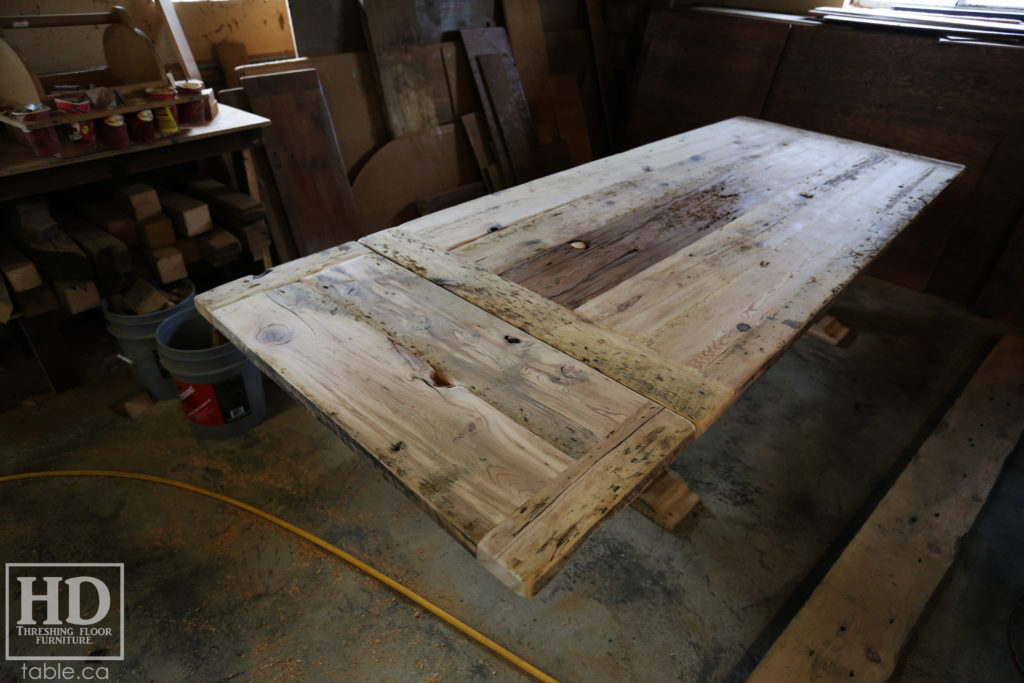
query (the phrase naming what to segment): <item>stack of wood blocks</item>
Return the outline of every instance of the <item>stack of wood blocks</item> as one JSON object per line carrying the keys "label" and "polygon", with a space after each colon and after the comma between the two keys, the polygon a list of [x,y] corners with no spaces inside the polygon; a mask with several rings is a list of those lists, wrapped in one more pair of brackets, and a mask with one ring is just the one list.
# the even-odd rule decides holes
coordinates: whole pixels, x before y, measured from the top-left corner
{"label": "stack of wood blocks", "polygon": [[[135,312],[151,312],[155,301],[176,302],[173,285],[189,276],[189,267],[201,261],[218,268],[232,262],[246,252],[270,267],[270,241],[262,203],[215,180],[197,179],[184,184],[183,192],[160,189],[140,182],[119,187],[107,198],[52,212],[47,200],[39,198],[7,205],[2,216],[5,228],[0,234],[0,323],[6,323],[17,313],[31,318],[60,308],[74,315],[101,306],[101,297],[111,297],[112,309],[122,295],[139,303],[126,308]],[[143,292],[142,285],[161,293]]]}

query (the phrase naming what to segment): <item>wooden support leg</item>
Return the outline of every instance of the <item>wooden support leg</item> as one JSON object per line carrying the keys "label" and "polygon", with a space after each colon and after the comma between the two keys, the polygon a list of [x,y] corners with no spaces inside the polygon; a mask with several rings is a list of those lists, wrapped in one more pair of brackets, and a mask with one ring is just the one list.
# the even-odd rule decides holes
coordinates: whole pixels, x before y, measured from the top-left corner
{"label": "wooden support leg", "polygon": [[688,487],[683,477],[671,470],[666,470],[647,487],[633,503],[634,508],[670,532],[689,514],[699,501],[699,496]]}
{"label": "wooden support leg", "polygon": [[807,335],[815,339],[834,346],[839,345],[851,330],[844,325],[833,315],[824,315],[805,331]]}

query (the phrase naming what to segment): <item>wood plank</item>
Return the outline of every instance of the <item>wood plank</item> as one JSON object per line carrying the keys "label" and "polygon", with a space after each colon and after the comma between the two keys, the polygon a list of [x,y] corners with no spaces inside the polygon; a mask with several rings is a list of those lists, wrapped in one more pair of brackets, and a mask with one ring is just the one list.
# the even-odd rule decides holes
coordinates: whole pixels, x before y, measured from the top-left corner
{"label": "wood plank", "polygon": [[212,312],[249,296],[297,282],[314,273],[362,254],[366,251],[355,243],[346,243],[305,257],[286,262],[257,275],[246,276],[220,286],[196,296],[201,302],[203,310]]}
{"label": "wood plank", "polygon": [[[652,14],[647,24],[636,72],[637,76],[622,137],[626,148],[737,115],[760,116],[771,88],[774,74],[790,30],[788,24],[692,12],[659,11]],[[680,78],[685,78],[686,87],[679,87]]]}
{"label": "wood plank", "polygon": [[306,67],[316,68],[343,159],[352,181],[373,153],[388,141],[388,137],[371,58],[366,51],[307,57],[250,65],[236,69],[240,77],[293,70]]}
{"label": "wood plank", "polygon": [[413,49],[422,43],[418,24],[413,4],[402,0],[361,0],[366,37],[374,58],[388,132],[394,138],[435,129],[439,125],[426,64],[421,50]]}
{"label": "wood plank", "polygon": [[515,183],[521,183],[536,177],[539,156],[532,122],[525,104],[525,98],[516,76],[515,67],[506,56],[498,54],[487,54],[476,57],[486,89],[487,97],[495,116],[509,161]]}
{"label": "wood plank", "polygon": [[632,192],[624,192],[635,184],[648,182],[641,173],[659,173],[674,167],[685,167],[688,163],[708,163],[710,167],[693,169],[693,182],[712,170],[713,165],[738,153],[738,146],[732,144],[729,135],[742,135],[752,154],[761,145],[774,144],[780,131],[757,127],[741,117],[722,122],[715,128],[698,129],[595,161],[581,168],[569,169],[526,184],[511,191],[502,192],[499,199],[489,197],[467,203],[442,215],[424,217],[404,225],[402,229],[418,233],[422,238],[449,249],[459,247],[481,238],[503,233],[504,228],[540,215],[558,213],[560,207],[604,193],[601,201],[616,200],[615,194],[620,195],[618,202],[622,203],[632,197]]}
{"label": "wood plank", "polygon": [[507,585],[523,597],[531,597],[552,579],[571,556],[605,520],[634,499],[693,439],[694,428],[687,420],[663,409],[608,450],[602,448],[580,459],[498,525],[481,541],[477,550],[478,559]]}
{"label": "wood plank", "polygon": [[249,57],[245,43],[240,42],[226,40],[214,44],[214,52],[223,75],[226,87],[231,88],[240,87],[240,83],[236,68],[249,62]]}
{"label": "wood plank", "polygon": [[[335,303],[304,284],[290,284],[222,307],[214,318],[218,328],[240,349],[249,349],[254,361],[356,450],[367,455],[458,540],[472,550],[487,532],[572,460],[498,411],[463,386],[447,384],[424,359],[357,319]],[[203,311],[203,299],[196,302]]]}
{"label": "wood plank", "polygon": [[602,327],[514,283],[464,261],[397,228],[364,237],[360,243],[443,287],[531,335],[690,420],[700,433],[732,402],[732,394],[728,389],[703,377],[689,368],[675,367],[668,361],[612,331]]}
{"label": "wood plank", "polygon": [[538,0],[503,0],[502,4],[508,38],[537,137],[542,145],[553,142],[560,137],[561,126],[557,119],[548,82],[551,72]]}
{"label": "wood plank", "polygon": [[365,229],[369,232],[400,224],[419,215],[416,206],[417,200],[474,182],[479,178],[467,140],[455,124],[446,124],[434,130],[395,139],[385,145],[366,164],[353,184],[352,189]]}
{"label": "wood plank", "polygon": [[[959,167],[864,146],[863,157],[841,170],[790,185],[797,201],[790,196],[768,200],[695,243],[580,306],[578,312],[631,337],[738,390],[757,377],[795,337],[792,333],[809,325],[815,315],[936,195],[961,171]],[[660,296],[642,289],[656,282],[662,288]],[[735,320],[723,317],[721,310],[736,310]],[[676,296],[693,304],[680,310]],[[663,296],[667,285],[674,296]],[[814,225],[813,234],[804,228]]]}
{"label": "wood plank", "polygon": [[487,169],[497,164],[493,144],[484,127],[485,123],[483,116],[480,112],[471,112],[461,117],[462,124],[479,169],[488,187],[489,191],[493,192],[505,188],[499,173],[494,178]]}
{"label": "wood plank", "polygon": [[477,58],[485,54],[512,54],[504,29],[499,27],[462,29],[460,33],[477,90],[479,94],[485,118],[501,173],[503,182],[506,186],[515,184],[513,171],[497,117],[487,93],[488,91]]}
{"label": "wood plank", "polygon": [[487,191],[485,184],[481,181],[477,181],[450,190],[417,200],[416,205],[420,215],[423,215],[445,209],[484,195]]}
{"label": "wood plank", "polygon": [[547,441],[572,458],[579,457],[608,436],[623,421],[651,402],[567,356],[417,275],[377,255],[370,253],[310,275],[304,282],[430,364],[444,377],[470,390],[517,423]]}
{"label": "wood plank", "polygon": [[1017,335],[1002,338],[934,431],[755,670],[749,681],[810,680],[833,681],[888,681],[919,618],[955,558],[962,539],[967,535],[1024,428],[1024,337]]}
{"label": "wood plank", "polygon": [[43,283],[38,271],[33,263],[16,249],[8,243],[0,240],[0,272],[6,280],[12,292],[17,293],[40,287]]}
{"label": "wood plank", "polygon": [[568,145],[572,165],[576,166],[593,160],[587,125],[587,118],[582,97],[575,74],[560,74],[549,79],[548,85],[560,135]]}
{"label": "wood plank", "polygon": [[330,118],[315,70],[297,71],[246,77],[241,79],[254,111],[272,119],[276,123],[264,135],[264,146],[287,213],[293,239],[300,255],[312,253],[343,242],[361,235],[360,223],[343,161],[339,152]]}
{"label": "wood plank", "polygon": [[618,96],[615,85],[611,59],[601,2],[597,0],[586,0],[587,17],[589,28],[589,32],[597,74],[603,114],[609,145],[614,143],[617,130],[618,114],[617,102]]}
{"label": "wood plank", "polygon": [[[497,210],[505,216],[487,216],[502,229],[486,234],[477,227],[475,238],[457,246],[458,253],[487,269],[502,273],[529,269],[528,262],[544,263],[552,252],[580,239],[595,248],[581,252],[570,250],[576,260],[601,264],[616,262],[619,268],[647,267],[674,251],[664,247],[715,228],[773,194],[767,184],[759,187],[747,181],[745,175],[769,171],[781,180],[797,178],[813,168],[823,168],[843,163],[843,151],[824,152],[813,138],[809,138],[792,129],[778,129],[728,125],[731,135],[743,135],[743,150],[724,134],[707,140],[694,134],[686,147],[666,146],[674,151],[670,157],[633,159],[633,152],[619,155],[616,174],[608,178],[577,179],[574,196],[561,194],[548,210],[524,213],[521,219],[509,210],[520,197],[504,194]],[[647,232],[646,239],[657,239],[662,243],[644,254],[631,251],[645,242],[628,243],[628,235],[635,229]],[[460,221],[448,221],[443,234],[445,245],[464,238]],[[581,281],[588,274],[579,263]],[[728,184],[737,184],[736,191],[725,190]],[[612,247],[620,234],[624,243]],[[653,222],[658,215],[668,217]]]}
{"label": "wood plank", "polygon": [[201,80],[201,76],[175,5],[174,0],[159,0],[159,6],[165,24],[170,32],[172,47],[178,59],[179,65],[187,78]]}

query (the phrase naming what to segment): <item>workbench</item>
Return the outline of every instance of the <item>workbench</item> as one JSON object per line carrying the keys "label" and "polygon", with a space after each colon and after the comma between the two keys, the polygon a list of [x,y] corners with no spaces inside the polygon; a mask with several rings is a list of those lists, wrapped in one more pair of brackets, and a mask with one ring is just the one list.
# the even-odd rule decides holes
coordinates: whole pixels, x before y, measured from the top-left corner
{"label": "workbench", "polygon": [[732,118],[475,200],[219,287],[196,298],[197,307],[238,347],[358,452],[363,453],[506,585],[525,597],[541,589],[605,520],[636,498],[768,368],[852,279],[962,171],[959,165],[746,118]]}
{"label": "workbench", "polygon": [[263,128],[270,125],[269,119],[221,103],[218,115],[206,124],[190,126],[183,125],[179,134],[158,138],[151,142],[133,144],[123,149],[108,149],[82,155],[59,158],[36,156],[30,148],[13,140],[8,136],[0,135],[0,202],[176,165],[226,153],[245,152],[260,142]]}

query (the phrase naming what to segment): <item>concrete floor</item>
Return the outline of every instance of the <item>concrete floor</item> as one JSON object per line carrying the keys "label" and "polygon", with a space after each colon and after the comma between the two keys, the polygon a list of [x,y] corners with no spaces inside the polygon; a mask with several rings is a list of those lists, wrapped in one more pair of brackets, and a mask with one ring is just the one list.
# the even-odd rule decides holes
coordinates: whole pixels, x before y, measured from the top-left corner
{"label": "concrete floor", "polygon": [[[227,441],[199,441],[190,435],[177,403],[162,402],[133,422],[108,408],[133,389],[125,374],[0,414],[0,473],[79,468],[145,472],[193,483],[243,500],[323,537],[419,592],[557,678],[568,681],[742,681],[918,444],[922,442],[993,341],[993,326],[940,301],[863,277],[833,309],[857,332],[849,345],[837,348],[802,338],[736,405],[673,465],[702,497],[701,507],[674,533],[665,532],[631,509],[605,525],[539,597],[527,601],[513,595],[401,494],[278,390],[268,385],[269,419],[251,433]],[[0,484],[0,562],[126,562],[126,660],[110,664],[111,675],[121,680],[194,680],[513,681],[525,676],[451,628],[303,540],[241,511],[187,492],[142,482],[102,479],[61,479]],[[1018,681],[1006,642],[1006,618],[1015,599],[1024,593],[1024,545],[1019,520],[1024,509],[1024,459],[1018,450],[906,657],[899,681]],[[22,680],[13,665],[0,663],[0,681]]]}

